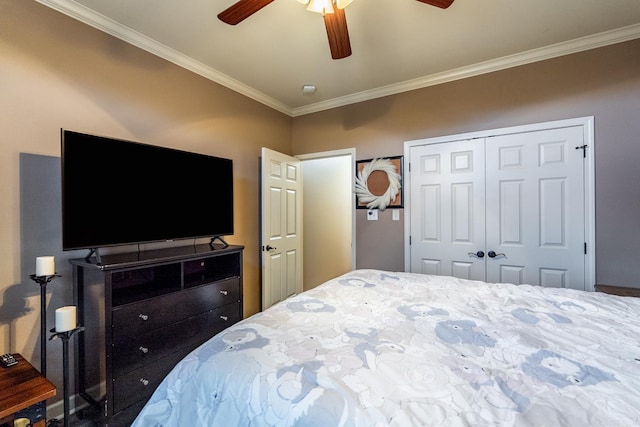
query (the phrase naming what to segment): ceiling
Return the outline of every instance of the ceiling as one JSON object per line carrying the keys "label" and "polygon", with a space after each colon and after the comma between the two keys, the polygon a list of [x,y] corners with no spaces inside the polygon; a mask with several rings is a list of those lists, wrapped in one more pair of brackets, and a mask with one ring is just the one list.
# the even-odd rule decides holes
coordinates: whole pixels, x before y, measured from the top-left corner
{"label": "ceiling", "polygon": [[[456,0],[450,8],[444,10],[413,0],[355,0],[345,9],[353,55],[339,60],[331,59],[322,15],[307,11],[297,0],[276,0],[236,26],[227,25],[217,19],[217,15],[237,0],[36,0],[39,2],[197,73],[293,117],[366,100],[628,40],[640,38],[640,0]],[[318,89],[313,95],[303,94],[302,86],[313,83]]]}

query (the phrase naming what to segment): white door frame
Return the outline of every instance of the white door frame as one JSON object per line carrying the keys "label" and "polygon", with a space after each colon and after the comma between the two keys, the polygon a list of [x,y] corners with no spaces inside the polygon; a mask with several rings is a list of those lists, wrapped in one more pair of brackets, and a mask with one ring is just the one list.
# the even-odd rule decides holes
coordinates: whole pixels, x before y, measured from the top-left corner
{"label": "white door frame", "polygon": [[[408,161],[412,147],[428,144],[443,143],[468,139],[480,138],[558,128],[574,126],[582,126],[584,134],[585,151],[584,184],[585,238],[587,246],[587,253],[585,257],[585,290],[593,291],[596,280],[595,214],[595,186],[594,137],[594,116],[585,117],[547,122],[465,133],[408,141],[404,142],[404,159]],[[404,223],[405,231],[404,247],[405,271],[410,271],[411,253],[410,237],[411,230],[410,205],[411,201],[408,193],[405,191],[405,207],[404,211],[405,219]],[[411,188],[410,173],[406,173],[404,178],[405,184],[405,189]]]}

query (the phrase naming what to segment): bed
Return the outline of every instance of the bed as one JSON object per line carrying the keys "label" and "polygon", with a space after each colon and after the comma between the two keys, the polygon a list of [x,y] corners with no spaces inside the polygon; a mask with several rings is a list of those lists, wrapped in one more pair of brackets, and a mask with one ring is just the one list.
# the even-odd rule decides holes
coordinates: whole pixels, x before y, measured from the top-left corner
{"label": "bed", "polygon": [[591,292],[520,285],[486,283],[439,276],[358,269],[288,299],[225,330],[189,354],[166,377],[141,412],[132,426],[506,426],[640,426],[640,298],[623,297]]}

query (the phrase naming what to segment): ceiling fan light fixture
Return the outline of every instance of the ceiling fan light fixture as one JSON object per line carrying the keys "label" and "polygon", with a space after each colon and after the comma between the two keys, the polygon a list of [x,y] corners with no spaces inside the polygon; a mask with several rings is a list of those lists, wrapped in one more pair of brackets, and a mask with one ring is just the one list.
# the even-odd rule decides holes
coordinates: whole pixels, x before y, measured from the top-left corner
{"label": "ceiling fan light fixture", "polygon": [[[342,59],[352,55],[348,30],[344,9],[354,0],[297,0],[299,3],[308,5],[307,10],[322,14],[328,39],[332,59]],[[236,25],[269,4],[276,0],[236,0],[238,1],[217,15],[221,21],[231,25]],[[445,9],[449,7],[455,0],[416,0],[420,2]]]}
{"label": "ceiling fan light fixture", "polygon": [[333,0],[310,0],[308,4],[307,10],[313,12],[324,14],[330,14],[334,13],[333,4]]}

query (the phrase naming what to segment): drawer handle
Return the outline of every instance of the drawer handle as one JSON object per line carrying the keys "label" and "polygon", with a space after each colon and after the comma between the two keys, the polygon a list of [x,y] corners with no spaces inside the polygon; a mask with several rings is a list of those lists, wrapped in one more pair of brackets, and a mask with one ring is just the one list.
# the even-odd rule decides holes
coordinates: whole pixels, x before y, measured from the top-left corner
{"label": "drawer handle", "polygon": [[138,317],[144,321],[148,320],[149,316],[145,314],[139,314],[139,316]]}
{"label": "drawer handle", "polygon": [[225,321],[229,320],[228,319],[228,317],[226,316],[220,316],[221,319]]}
{"label": "drawer handle", "polygon": [[149,384],[149,380],[144,378],[140,378],[139,381],[145,386],[147,386]]}
{"label": "drawer handle", "polygon": [[140,345],[139,349],[141,352],[145,354],[148,353],[149,349],[145,347],[141,346]]}
{"label": "drawer handle", "polygon": [[227,296],[228,295],[228,291],[226,290],[222,290],[221,289],[220,294]]}

